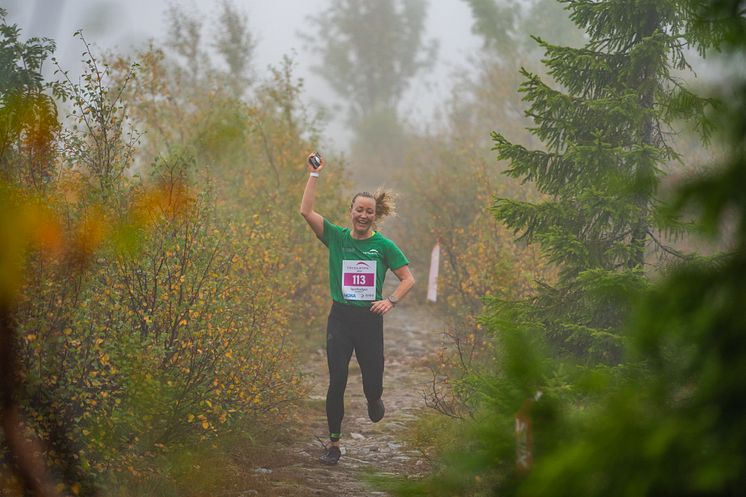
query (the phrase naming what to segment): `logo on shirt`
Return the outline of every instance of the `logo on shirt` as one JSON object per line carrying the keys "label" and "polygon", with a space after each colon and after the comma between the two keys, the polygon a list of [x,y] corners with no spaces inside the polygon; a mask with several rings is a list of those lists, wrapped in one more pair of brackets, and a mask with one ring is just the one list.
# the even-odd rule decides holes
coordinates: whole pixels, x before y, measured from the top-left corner
{"label": "logo on shirt", "polygon": [[377,249],[373,248],[371,249],[362,253],[364,254],[371,257],[376,257],[380,256],[380,254]]}

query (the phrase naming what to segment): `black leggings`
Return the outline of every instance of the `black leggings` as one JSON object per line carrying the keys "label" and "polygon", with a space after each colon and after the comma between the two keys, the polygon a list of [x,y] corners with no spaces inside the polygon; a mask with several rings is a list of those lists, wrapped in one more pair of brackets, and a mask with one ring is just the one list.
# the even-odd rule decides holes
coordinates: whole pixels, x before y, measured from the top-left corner
{"label": "black leggings", "polygon": [[370,311],[368,307],[357,307],[334,302],[328,318],[327,331],[327,360],[329,372],[329,386],[326,399],[326,409],[330,438],[334,441],[339,439],[341,432],[341,425],[344,414],[344,394],[347,384],[349,363],[354,350],[361,372],[365,397],[370,402],[376,401],[381,397],[383,390],[384,351],[383,346],[383,316]]}

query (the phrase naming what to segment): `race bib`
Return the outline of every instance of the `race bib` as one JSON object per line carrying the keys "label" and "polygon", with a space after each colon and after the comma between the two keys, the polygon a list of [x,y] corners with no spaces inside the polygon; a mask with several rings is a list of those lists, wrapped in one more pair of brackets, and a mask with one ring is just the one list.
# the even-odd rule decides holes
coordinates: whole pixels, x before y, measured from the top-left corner
{"label": "race bib", "polygon": [[348,300],[357,300],[374,301],[376,297],[376,273],[377,261],[371,260],[342,260],[342,293],[344,298]]}

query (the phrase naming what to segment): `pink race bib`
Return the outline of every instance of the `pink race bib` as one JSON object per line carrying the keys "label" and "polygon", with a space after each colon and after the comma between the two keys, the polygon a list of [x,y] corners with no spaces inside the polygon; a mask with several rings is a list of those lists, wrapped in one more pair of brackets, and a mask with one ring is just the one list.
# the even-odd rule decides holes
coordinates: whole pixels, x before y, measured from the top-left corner
{"label": "pink race bib", "polygon": [[377,261],[365,260],[342,260],[342,294],[345,299],[350,300],[362,300],[373,301],[376,297],[376,277]]}

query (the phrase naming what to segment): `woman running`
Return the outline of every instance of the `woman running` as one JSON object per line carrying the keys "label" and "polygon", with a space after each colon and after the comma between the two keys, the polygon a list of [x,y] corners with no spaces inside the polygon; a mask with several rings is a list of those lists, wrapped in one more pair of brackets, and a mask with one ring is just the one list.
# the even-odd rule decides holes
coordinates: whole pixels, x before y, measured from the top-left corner
{"label": "woman running", "polygon": [[[332,223],[313,210],[316,187],[324,162],[314,169],[308,156],[307,162],[310,174],[302,199],[300,212],[316,235],[329,251],[329,280],[331,297],[333,301],[327,324],[327,361],[329,372],[329,385],[326,400],[326,411],[330,436],[330,442],[320,459],[323,464],[336,465],[341,455],[340,447],[341,427],[344,411],[344,393],[347,385],[349,361],[354,350],[362,374],[363,388],[371,421],[378,422],[383,418],[385,410],[382,399],[384,360],[383,333],[383,315],[392,309],[413,288],[414,280],[409,268],[409,262],[400,249],[390,240],[375,230],[375,223],[395,211],[391,193],[379,190],[372,194],[364,191],[353,196],[350,211],[350,228],[343,228]],[[400,282],[392,294],[383,299],[382,291],[385,275],[390,268]]]}

